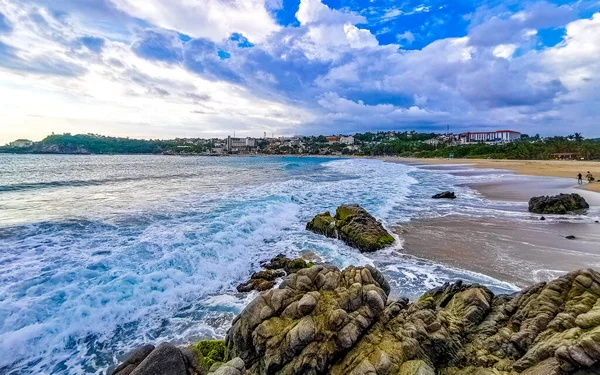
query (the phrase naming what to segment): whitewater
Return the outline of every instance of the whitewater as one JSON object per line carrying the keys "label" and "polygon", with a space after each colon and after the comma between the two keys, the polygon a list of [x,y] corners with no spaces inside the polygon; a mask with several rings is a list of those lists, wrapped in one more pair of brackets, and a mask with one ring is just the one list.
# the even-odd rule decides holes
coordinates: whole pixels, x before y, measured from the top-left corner
{"label": "whitewater", "polygon": [[[403,255],[401,235],[395,246],[373,254],[362,254],[338,241],[307,232],[304,225],[317,213],[332,211],[343,203],[359,203],[393,231],[412,219],[450,215],[497,216],[518,220],[525,215],[519,203],[489,201],[465,185],[462,177],[379,160],[281,157],[221,157],[14,155],[0,155],[0,374],[100,374],[118,361],[116,357],[144,343],[168,341],[183,344],[207,338],[223,338],[234,316],[255,296],[237,293],[235,287],[260,268],[259,262],[281,253],[296,257],[302,255],[340,267],[373,264],[382,270],[389,279],[396,297],[407,296],[412,299],[433,287],[458,279],[484,284],[500,294],[517,291],[516,286],[470,271],[446,267],[428,260]],[[440,203],[429,198],[442,190],[454,190],[462,199]]]}

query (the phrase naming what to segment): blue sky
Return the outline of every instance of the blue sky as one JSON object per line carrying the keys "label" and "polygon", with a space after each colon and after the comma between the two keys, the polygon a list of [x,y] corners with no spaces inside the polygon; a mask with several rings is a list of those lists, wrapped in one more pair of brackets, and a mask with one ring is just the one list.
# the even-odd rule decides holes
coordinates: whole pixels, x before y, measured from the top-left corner
{"label": "blue sky", "polygon": [[395,129],[444,132],[448,124],[453,131],[510,129],[546,135],[580,132],[587,136],[600,137],[600,0],[561,1],[260,0],[2,0],[0,6],[0,144],[21,137],[40,139],[52,132],[92,133],[149,138],[194,137],[221,137],[234,133],[248,136],[310,134],[332,134]]}

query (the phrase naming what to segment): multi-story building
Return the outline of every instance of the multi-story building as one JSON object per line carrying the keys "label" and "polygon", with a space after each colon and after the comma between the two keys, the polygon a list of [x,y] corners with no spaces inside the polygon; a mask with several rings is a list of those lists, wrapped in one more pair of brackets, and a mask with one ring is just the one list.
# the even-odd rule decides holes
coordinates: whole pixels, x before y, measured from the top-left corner
{"label": "multi-story building", "polygon": [[240,153],[249,152],[253,150],[257,147],[255,138],[235,138],[228,136],[226,143],[225,148],[227,152],[236,153]]}
{"label": "multi-story building", "polygon": [[353,136],[341,136],[339,140],[340,143],[348,145],[353,145],[355,142],[355,140]]}
{"label": "multi-story building", "polygon": [[512,142],[517,140],[521,138],[521,133],[516,131],[510,130],[500,130],[493,132],[472,132],[462,133],[460,136],[462,143],[480,143],[493,142],[497,143],[504,142]]}

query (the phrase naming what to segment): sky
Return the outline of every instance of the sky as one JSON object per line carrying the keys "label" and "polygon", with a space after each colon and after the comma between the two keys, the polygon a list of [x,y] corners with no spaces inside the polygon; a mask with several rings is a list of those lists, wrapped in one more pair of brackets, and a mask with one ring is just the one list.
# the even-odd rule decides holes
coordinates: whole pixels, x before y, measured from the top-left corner
{"label": "sky", "polygon": [[579,132],[588,137],[600,137],[600,0],[556,1],[378,0],[0,0],[0,144],[19,138],[38,140],[51,133],[86,133],[147,138],[250,136],[275,135],[346,134],[369,131],[408,130],[444,133],[449,125],[451,132],[511,129],[530,134],[563,135]]}

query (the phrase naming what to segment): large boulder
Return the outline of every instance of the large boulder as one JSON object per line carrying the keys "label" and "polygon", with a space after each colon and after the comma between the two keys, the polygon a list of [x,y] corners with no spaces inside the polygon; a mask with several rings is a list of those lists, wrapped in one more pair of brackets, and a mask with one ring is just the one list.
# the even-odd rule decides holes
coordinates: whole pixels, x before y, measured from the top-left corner
{"label": "large boulder", "polygon": [[168,343],[164,343],[159,345],[155,348],[150,345],[141,348],[137,350],[120,366],[111,374],[115,375],[187,375],[189,364],[186,358],[183,354],[180,349],[175,346]]}
{"label": "large boulder", "polygon": [[316,216],[307,225],[307,230],[333,238],[339,238],[350,246],[354,247],[364,252],[373,252],[381,249],[394,243],[394,238],[390,233],[386,231],[382,224],[378,221],[364,209],[358,205],[343,205],[337,208],[336,213],[334,217],[328,212]]}
{"label": "large boulder", "polygon": [[571,194],[562,194],[555,196],[540,196],[531,198],[529,202],[529,211],[532,212],[542,214],[557,214],[580,213],[589,208],[589,204],[578,194],[575,193]]}
{"label": "large boulder", "polygon": [[308,269],[303,269],[292,275],[277,289],[263,293],[247,306],[235,320],[227,335],[228,357],[240,357],[244,362],[249,374],[317,374],[326,373],[328,366],[356,344],[383,312],[387,301],[389,286],[381,274],[372,267],[350,267],[341,272],[337,268],[318,265]]}

